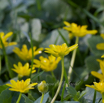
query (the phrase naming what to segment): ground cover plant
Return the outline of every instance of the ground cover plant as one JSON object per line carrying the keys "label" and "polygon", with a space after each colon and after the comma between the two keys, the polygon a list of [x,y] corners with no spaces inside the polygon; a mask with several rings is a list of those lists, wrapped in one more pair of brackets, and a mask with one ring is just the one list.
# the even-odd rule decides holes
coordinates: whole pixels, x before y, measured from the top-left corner
{"label": "ground cover plant", "polygon": [[104,103],[104,1],[102,0],[0,0],[0,103]]}

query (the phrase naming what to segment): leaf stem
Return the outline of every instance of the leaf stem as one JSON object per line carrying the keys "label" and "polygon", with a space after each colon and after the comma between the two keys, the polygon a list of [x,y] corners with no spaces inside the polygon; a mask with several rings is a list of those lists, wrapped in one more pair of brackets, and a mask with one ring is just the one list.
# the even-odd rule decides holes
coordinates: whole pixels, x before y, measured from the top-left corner
{"label": "leaf stem", "polygon": [[104,103],[104,93],[102,93],[102,103]]}
{"label": "leaf stem", "polygon": [[20,92],[18,99],[16,103],[19,103],[21,98],[22,93]]}
{"label": "leaf stem", "polygon": [[61,77],[58,88],[55,95],[54,96],[51,102],[51,103],[55,103],[54,102],[60,90],[62,84],[64,73],[64,58],[63,56],[61,61],[62,65],[62,70]]}
{"label": "leaf stem", "polygon": [[40,103],[42,103],[43,102],[44,94],[43,92],[42,95]]}
{"label": "leaf stem", "polygon": [[[77,49],[76,48],[73,52],[70,65],[69,68],[68,75],[68,79],[69,81],[72,73],[72,70],[74,63],[76,55],[76,53]],[[76,41],[75,44],[78,44],[79,38],[80,37],[76,37]]]}

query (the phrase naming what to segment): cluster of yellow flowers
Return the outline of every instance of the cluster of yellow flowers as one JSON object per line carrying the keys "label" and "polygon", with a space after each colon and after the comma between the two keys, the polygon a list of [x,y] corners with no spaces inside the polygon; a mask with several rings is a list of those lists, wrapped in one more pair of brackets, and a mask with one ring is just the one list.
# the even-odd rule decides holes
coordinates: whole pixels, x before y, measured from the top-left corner
{"label": "cluster of yellow flowers", "polygon": [[[58,89],[57,90],[56,94],[52,101],[52,103],[56,100],[55,99],[57,96],[61,87],[64,73],[64,56],[70,54],[68,53],[78,48],[78,43],[75,44],[69,47],[65,44],[67,43],[63,43],[62,45],[56,45],[52,44],[48,46],[51,48],[45,48],[45,52],[51,54],[48,58],[46,58],[42,56],[39,57],[39,60],[35,59],[33,60],[34,64],[34,65],[31,70],[31,68],[29,68],[29,64],[28,62],[24,65],[23,66],[21,62],[18,62],[18,65],[15,64],[13,65],[14,67],[12,70],[18,74],[18,77],[22,78],[24,76],[30,76],[30,73],[34,73],[36,72],[35,67],[40,68],[45,71],[47,72],[52,71],[57,68],[58,63],[62,60],[62,73]],[[64,24],[67,26],[63,28],[68,31],[69,31],[70,38],[77,37],[82,37],[86,35],[87,34],[95,34],[98,32],[95,30],[87,30],[87,25],[81,26],[76,25],[78,24],[72,23],[71,24],[65,21]],[[33,85],[34,86],[38,84],[36,83],[34,83],[30,84],[31,79],[30,78],[28,79],[19,81],[18,79],[17,82],[13,80],[10,80],[11,84],[5,84],[9,86],[10,86],[9,90],[13,91],[17,91],[21,93],[26,93],[30,90],[28,89],[34,89]],[[21,49],[17,47],[14,48],[13,52],[16,53],[19,57],[21,59],[25,61],[28,61],[32,59],[32,49],[31,47],[28,51],[27,45],[24,44]],[[0,34],[0,39],[1,39],[4,46],[5,47],[18,44],[16,42],[12,42],[8,43],[7,41],[8,37],[9,37],[14,33],[10,32],[4,36],[4,34],[2,31]],[[96,72],[92,71],[92,74],[100,79],[102,81],[99,83],[94,83],[95,86],[91,86],[87,85],[88,86],[95,89],[99,91],[101,91],[102,85],[104,85],[104,83],[102,82],[104,75],[102,75]],[[36,50],[36,46],[34,46],[33,49],[33,55],[34,57],[39,54],[42,53],[43,48],[40,48]],[[42,92],[44,87],[45,88],[48,89],[44,80],[41,84],[44,84],[44,86],[43,88],[40,84],[39,87],[39,89],[40,87]],[[101,69],[104,74],[103,66],[104,66],[101,60],[97,60],[99,61],[101,65]],[[0,48],[2,48],[2,45],[0,41]],[[101,87],[100,89],[98,88]]]}

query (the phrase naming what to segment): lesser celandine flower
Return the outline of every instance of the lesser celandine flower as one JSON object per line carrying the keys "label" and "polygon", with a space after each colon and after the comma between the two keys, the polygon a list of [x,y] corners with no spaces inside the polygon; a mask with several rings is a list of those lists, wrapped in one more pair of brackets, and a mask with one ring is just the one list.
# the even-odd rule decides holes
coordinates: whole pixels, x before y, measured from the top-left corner
{"label": "lesser celandine flower", "polygon": [[51,102],[51,103],[55,103],[54,102],[60,90],[62,84],[64,72],[64,57],[66,54],[67,56],[69,52],[77,48],[78,46],[78,44],[76,44],[72,46],[68,47],[65,42],[64,44],[60,45],[56,45],[52,44],[48,46],[51,48],[45,48],[45,52],[48,53],[49,53],[54,56],[57,57],[61,57],[62,68],[61,77],[59,84],[59,85],[55,94]]}
{"label": "lesser celandine flower", "polygon": [[94,85],[86,85],[86,86],[94,89],[101,93],[101,94],[104,93],[104,82],[98,82],[100,83],[94,82]]}
{"label": "lesser celandine flower", "polygon": [[[29,76],[30,74],[31,68],[29,68],[29,63],[27,63],[23,66],[21,62],[18,62],[18,65],[15,64],[13,65],[15,69],[11,69],[14,71],[18,74],[18,78],[19,76],[20,78],[24,76]],[[33,68],[35,67],[32,68],[32,73],[35,73],[37,71]]]}
{"label": "lesser celandine flower", "polygon": [[[4,32],[0,32],[0,37],[3,43],[4,47],[15,45],[18,43],[14,42],[7,42],[7,40],[11,35],[12,37],[13,32],[10,32],[5,35],[4,36]],[[1,41],[0,43],[0,48],[2,48]]]}
{"label": "lesser celandine flower", "polygon": [[97,60],[100,64],[100,68],[102,72],[102,74],[99,73],[94,71],[91,72],[92,75],[100,79],[100,81],[104,81],[104,60],[97,59]]}
{"label": "lesser celandine flower", "polygon": [[76,44],[72,46],[68,47],[65,42],[64,44],[60,45],[56,45],[52,44],[48,46],[51,48],[45,48],[45,52],[48,53],[49,53],[56,57],[64,57],[64,56],[69,54],[69,52],[77,48],[78,46],[78,44]]}
{"label": "lesser celandine flower", "polygon": [[96,34],[97,32],[97,30],[87,30],[87,25],[85,25],[81,26],[74,23],[71,23],[71,24],[65,21],[64,20],[64,24],[67,26],[63,27],[63,28],[68,31],[69,31],[69,37],[72,38],[75,36],[80,37],[82,37],[86,35],[87,34]]}
{"label": "lesser celandine flower", "polygon": [[88,87],[92,88],[96,90],[102,94],[102,102],[104,103],[104,82],[100,81],[102,82],[96,83],[98,82],[94,82],[94,85],[85,85]]}
{"label": "lesser celandine flower", "polygon": [[34,89],[33,85],[34,86],[38,84],[36,83],[34,83],[30,84],[30,79],[26,79],[25,81],[23,80],[19,81],[18,79],[17,82],[13,80],[10,80],[11,84],[7,83],[6,85],[10,87],[12,87],[8,89],[12,91],[20,92],[18,99],[16,103],[20,103],[19,102],[21,98],[22,93],[26,93],[30,90],[28,89]]}
{"label": "lesser celandine flower", "polygon": [[34,83],[30,84],[30,79],[26,79],[25,81],[23,80],[19,81],[18,79],[17,82],[13,80],[10,80],[11,84],[7,83],[6,85],[12,88],[8,88],[10,89],[8,90],[15,91],[23,93],[27,93],[29,90],[30,89],[34,89],[33,85],[34,86],[38,84],[36,83]]}
{"label": "lesser celandine flower", "polygon": [[[22,60],[27,61],[32,59],[32,49],[31,48],[28,50],[26,45],[25,44],[23,45],[21,50],[17,47],[16,46],[14,50],[13,50]],[[33,56],[35,56],[41,53],[42,53],[43,48],[40,48],[36,50],[36,46],[34,46],[33,49]]]}
{"label": "lesser celandine flower", "polygon": [[43,69],[43,70],[49,72],[47,71],[52,71],[57,68],[57,66],[59,62],[61,59],[60,57],[57,58],[51,55],[49,56],[47,57],[49,58],[45,58],[42,56],[39,57],[40,60],[34,59],[35,67],[37,67]]}

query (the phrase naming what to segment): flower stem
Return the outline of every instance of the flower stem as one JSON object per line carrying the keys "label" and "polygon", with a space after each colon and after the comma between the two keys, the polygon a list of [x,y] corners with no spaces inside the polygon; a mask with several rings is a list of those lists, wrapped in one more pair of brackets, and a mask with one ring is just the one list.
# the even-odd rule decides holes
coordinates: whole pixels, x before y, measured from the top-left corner
{"label": "flower stem", "polygon": [[30,75],[30,79],[31,77],[33,65],[33,61],[34,57],[33,48],[32,36],[31,33],[29,33],[30,37],[31,43],[32,55],[31,68]]}
{"label": "flower stem", "polygon": [[0,41],[2,42],[0,42],[2,46],[5,59],[6,66],[9,73],[10,78],[13,78],[14,76],[14,74],[10,67],[8,59],[6,52],[6,50],[2,40],[0,36]]}
{"label": "flower stem", "polygon": [[0,76],[1,74],[1,54],[0,56]]}
{"label": "flower stem", "polygon": [[64,73],[64,56],[61,61],[62,65],[62,70],[60,82],[57,90],[55,95],[54,96],[51,102],[51,103],[55,103],[54,102],[60,90],[62,84]]}
{"label": "flower stem", "polygon": [[102,103],[104,103],[104,93],[102,93]]}
{"label": "flower stem", "polygon": [[[76,53],[77,49],[76,48],[73,52],[70,65],[69,68],[68,75],[68,79],[69,81],[72,73],[72,70],[74,63],[76,55]],[[80,37],[76,37],[75,45],[76,44],[78,44],[79,38]]]}
{"label": "flower stem", "polygon": [[18,99],[16,103],[19,103],[21,98],[22,93],[20,93]]}
{"label": "flower stem", "polygon": [[43,102],[44,94],[43,92],[42,95],[40,103],[42,103]]}

